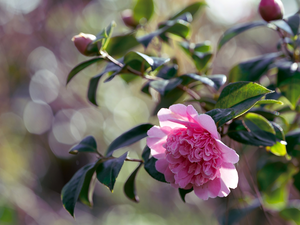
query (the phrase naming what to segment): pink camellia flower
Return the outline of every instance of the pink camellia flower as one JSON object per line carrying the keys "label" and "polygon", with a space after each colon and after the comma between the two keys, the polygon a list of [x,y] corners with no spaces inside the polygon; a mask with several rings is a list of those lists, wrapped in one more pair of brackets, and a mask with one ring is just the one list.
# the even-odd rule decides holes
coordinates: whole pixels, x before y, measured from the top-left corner
{"label": "pink camellia flower", "polygon": [[281,0],[261,0],[260,4],[259,5],[259,12],[263,19],[268,22],[274,20],[282,19],[283,17],[284,12],[284,8],[282,3]]}
{"label": "pink camellia flower", "polygon": [[90,52],[88,48],[89,46],[95,39],[96,41],[96,36],[91,34],[79,33],[81,34],[75,35],[72,39],[76,47],[80,53],[87,56],[96,55],[97,52],[91,51]]}
{"label": "pink camellia flower", "polygon": [[203,114],[199,115],[192,105],[174,104],[169,109],[163,108],[158,112],[158,118],[161,125],[152,127],[148,132],[147,144],[151,150],[151,154],[158,159],[155,166],[158,171],[164,174],[166,181],[176,188],[189,189],[193,188],[196,195],[203,200],[207,200],[208,198],[223,197],[227,196],[230,192],[230,188],[236,188],[238,181],[238,175],[234,164],[238,162],[239,158],[238,154],[232,149],[225,145],[221,140],[214,121],[209,115]]}

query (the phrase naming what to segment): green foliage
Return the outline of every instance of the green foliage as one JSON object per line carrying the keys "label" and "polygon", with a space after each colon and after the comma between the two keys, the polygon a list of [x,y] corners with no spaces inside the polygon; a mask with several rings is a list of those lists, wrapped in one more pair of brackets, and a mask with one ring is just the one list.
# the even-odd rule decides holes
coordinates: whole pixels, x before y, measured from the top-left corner
{"label": "green foliage", "polygon": [[215,107],[218,108],[230,108],[234,109],[235,114],[235,118],[243,114],[253,107],[257,102],[267,94],[272,92],[272,91],[256,83],[250,82],[235,82],[237,83],[232,83],[228,85],[223,89],[217,102]]}
{"label": "green foliage", "polygon": [[289,206],[280,211],[280,216],[289,221],[292,221],[296,223],[294,224],[300,225],[300,209],[296,206],[291,206],[293,205]]}
{"label": "green foliage", "polygon": [[97,150],[97,145],[95,140],[94,137],[90,136],[85,137],[80,143],[71,148],[69,151],[70,154],[78,154],[80,152],[87,152],[98,153]]}
{"label": "green foliage", "polygon": [[269,68],[269,67],[280,54],[278,53],[270,53],[247,61],[239,64],[234,67],[230,70],[229,77],[229,81],[231,82],[244,81],[257,81]]}
{"label": "green foliage", "polygon": [[72,69],[68,76],[67,80],[67,84],[69,83],[74,76],[82,70],[91,65],[97,62],[99,62],[105,60],[101,57],[96,57],[98,58],[94,58],[81,63]]}
{"label": "green foliage", "polygon": [[164,175],[156,170],[155,165],[155,164],[157,160],[153,157],[150,157],[149,159],[150,153],[150,148],[147,146],[146,146],[143,152],[142,157],[144,161],[144,167],[148,174],[153,178],[157,180],[162,182],[166,182]]}
{"label": "green foliage", "polygon": [[134,7],[133,12],[133,19],[138,22],[140,22],[143,18],[147,20],[148,21],[150,20],[154,13],[154,4],[153,0],[137,0],[137,1]]}
{"label": "green foliage", "polygon": [[108,148],[106,154],[106,156],[112,156],[113,152],[118,149],[132,144],[146,137],[147,135],[147,131],[154,125],[150,124],[141,124],[129,130],[121,135],[112,142]]}
{"label": "green foliage", "polygon": [[222,36],[219,41],[218,46],[218,50],[220,50],[222,46],[226,43],[231,39],[241,33],[252,28],[260,26],[264,26],[268,24],[264,21],[256,21],[258,22],[254,22],[238,25],[237,25],[227,30]]}
{"label": "green foliage", "polygon": [[139,202],[139,198],[136,193],[135,181],[136,177],[137,174],[139,170],[142,165],[142,163],[139,164],[139,165],[130,176],[125,183],[124,188],[124,192],[127,197],[131,200],[135,202]]}
{"label": "green foliage", "polygon": [[94,173],[95,169],[95,163],[91,163],[87,165],[78,170],[69,182],[63,187],[61,195],[63,205],[68,212],[73,216],[74,216],[74,209],[77,201],[80,195],[82,188],[83,187],[85,183],[90,183],[90,180],[89,180],[85,178],[89,178],[91,173]]}
{"label": "green foliage", "polygon": [[97,175],[97,179],[103,184],[109,188],[112,193],[117,178],[121,169],[126,158],[128,153],[127,152],[118,158],[109,158],[105,160],[102,161],[98,166],[96,170]]}
{"label": "green foliage", "polygon": [[178,191],[179,189],[179,194],[183,202],[185,202],[185,196],[189,193],[193,191],[193,188],[189,189],[185,190],[187,189],[183,189],[179,188]]}

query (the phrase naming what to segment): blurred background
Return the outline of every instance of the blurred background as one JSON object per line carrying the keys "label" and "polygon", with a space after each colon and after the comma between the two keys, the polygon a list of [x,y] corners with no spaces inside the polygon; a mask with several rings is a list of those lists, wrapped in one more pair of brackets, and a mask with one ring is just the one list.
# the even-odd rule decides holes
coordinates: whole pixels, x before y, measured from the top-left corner
{"label": "blurred background", "polygon": [[[35,225],[100,224],[107,225],[120,224],[143,225],[154,224],[158,225],[169,224],[175,225],[188,224],[218,224],[218,216],[230,201],[231,196],[226,199],[212,199],[204,202],[191,194],[187,196],[187,204],[182,202],[176,190],[169,186],[154,180],[141,170],[137,178],[137,190],[140,197],[140,203],[136,204],[127,199],[123,193],[123,183],[137,165],[127,161],[117,180],[113,194],[106,188],[98,183],[95,189],[93,210],[78,202],[75,210],[76,216],[75,221],[63,207],[60,198],[61,189],[70,179],[76,171],[88,162],[94,160],[93,156],[87,155],[72,156],[67,151],[87,135],[93,135],[97,140],[99,150],[104,153],[110,142],[125,131],[141,123],[149,122],[156,123],[156,119],[150,116],[156,101],[139,92],[144,80],[137,80],[128,84],[118,77],[109,83],[100,83],[97,99],[99,104],[98,108],[89,103],[86,96],[89,79],[100,71],[103,65],[90,67],[79,74],[66,86],[66,79],[69,72],[73,67],[88,58],[79,53],[70,39],[80,32],[96,34],[113,20],[118,24],[113,35],[129,32],[129,28],[122,23],[121,12],[125,9],[132,8],[134,1],[127,0],[0,0],[0,179],[0,225],[13,224]],[[224,31],[235,24],[253,21],[261,19],[257,11],[259,0],[207,0],[208,7],[200,12],[193,22],[191,40],[197,43],[210,40],[215,48],[220,37]],[[256,28],[240,35],[226,44],[213,60],[213,72],[227,74],[230,68],[238,62],[266,53],[275,51],[278,38],[276,32],[266,28]],[[154,31],[158,23],[165,20],[171,15],[194,1],[188,0],[155,0],[156,14],[147,28],[147,32]],[[169,57],[176,55],[179,59],[181,73],[194,71],[193,65],[179,48],[167,48],[162,51]],[[130,157],[138,159],[145,144],[144,140],[122,151],[130,150]],[[296,0],[283,0],[287,16],[299,10]],[[242,184],[239,188],[233,191],[231,195],[238,196],[251,191],[247,184]]]}

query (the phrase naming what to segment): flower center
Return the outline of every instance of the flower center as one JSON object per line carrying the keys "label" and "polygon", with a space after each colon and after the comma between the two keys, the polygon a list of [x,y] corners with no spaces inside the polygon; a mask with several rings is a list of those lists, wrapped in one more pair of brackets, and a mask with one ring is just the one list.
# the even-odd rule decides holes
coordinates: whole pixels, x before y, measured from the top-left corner
{"label": "flower center", "polygon": [[219,176],[219,169],[222,163],[222,155],[216,146],[216,141],[210,134],[208,131],[202,129],[188,128],[180,128],[174,130],[168,137],[164,146],[166,149],[166,158],[169,163],[169,169],[174,173],[175,183],[179,185],[180,188],[189,188],[195,185],[200,186],[211,180],[212,180]]}

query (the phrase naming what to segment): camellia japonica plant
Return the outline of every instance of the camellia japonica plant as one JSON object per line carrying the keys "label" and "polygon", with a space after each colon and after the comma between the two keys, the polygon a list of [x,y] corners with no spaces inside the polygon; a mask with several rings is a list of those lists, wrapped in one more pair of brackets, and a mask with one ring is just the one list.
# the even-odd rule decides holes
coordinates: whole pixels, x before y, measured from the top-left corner
{"label": "camellia japonica plant", "polygon": [[[124,186],[124,193],[132,201],[139,202],[135,185],[135,178],[140,169],[144,168],[152,178],[178,189],[183,202],[186,195],[193,191],[198,198],[205,200],[218,197],[227,197],[231,191],[239,186],[238,163],[244,159],[248,173],[253,167],[243,158],[243,150],[247,145],[256,146],[265,158],[259,164],[255,178],[251,180],[256,194],[255,199],[248,199],[238,210],[234,207],[227,212],[227,220],[235,223],[248,213],[255,209],[262,210],[265,220],[270,222],[274,216],[300,224],[300,206],[291,194],[291,190],[300,191],[300,175],[299,171],[300,143],[300,109],[299,105],[300,89],[300,35],[299,30],[300,18],[299,13],[284,18],[283,6],[280,0],[262,0],[257,8],[264,20],[237,25],[229,29],[220,37],[216,53],[230,40],[241,33],[258,26],[272,29],[279,34],[277,52],[269,53],[235,65],[227,74],[211,74],[212,59],[215,54],[209,41],[201,43],[193,43],[189,40],[193,20],[207,4],[202,1],[193,3],[159,24],[155,30],[142,36],[137,31],[146,27],[154,13],[154,0],[138,0],[132,10],[128,9],[122,13],[124,24],[131,28],[132,32],[123,35],[113,36],[113,30],[116,24],[112,22],[96,35],[79,33],[72,39],[79,52],[91,58],[72,69],[67,78],[67,85],[82,70],[96,62],[106,66],[100,73],[90,79],[87,96],[90,103],[96,106],[101,105],[96,98],[100,79],[106,77],[104,84],[111,81],[118,75],[128,83],[138,78],[146,80],[140,91],[149,96],[159,95],[159,100],[153,110],[153,116],[157,116],[159,124],[154,125],[149,123],[137,125],[114,140],[104,153],[99,151],[94,137],[88,136],[70,150],[71,154],[94,153],[97,159],[81,168],[63,188],[61,196],[64,207],[73,216],[76,203],[79,199],[86,205],[91,206],[94,187],[97,180],[112,191],[119,173],[125,161],[136,163],[137,167],[128,178]],[[180,75],[176,58],[163,58],[158,55],[146,54],[154,41],[161,45],[178,45],[194,64],[196,69]],[[129,158],[127,152],[119,157],[114,156],[115,151],[139,141],[146,137],[147,144],[138,159]],[[144,47],[144,52],[131,50],[140,45]],[[226,224],[224,215],[219,218],[220,224]],[[207,91],[201,92],[204,87]],[[194,106],[199,108],[198,113]]]}

